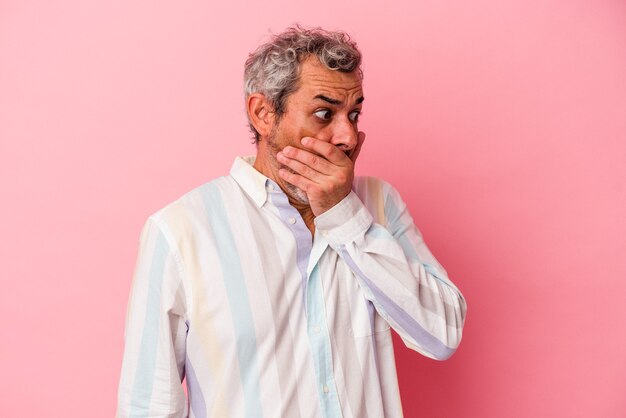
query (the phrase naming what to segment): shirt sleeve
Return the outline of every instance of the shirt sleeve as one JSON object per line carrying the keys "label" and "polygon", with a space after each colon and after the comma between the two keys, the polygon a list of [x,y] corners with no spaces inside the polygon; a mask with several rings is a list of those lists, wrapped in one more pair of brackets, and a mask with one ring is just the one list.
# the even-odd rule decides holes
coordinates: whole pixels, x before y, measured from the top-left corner
{"label": "shirt sleeve", "polygon": [[445,360],[453,354],[461,341],[462,331],[467,309],[464,297],[448,277],[446,272],[430,252],[398,192],[388,184],[379,180],[378,186],[383,190],[381,195],[384,200],[384,214],[381,223],[375,223],[372,214],[353,191],[335,206],[315,219],[316,229],[323,234],[331,246],[349,266],[368,300],[372,302],[376,310],[400,336],[408,347],[428,357],[439,360]]}
{"label": "shirt sleeve", "polygon": [[184,377],[185,344],[187,330],[185,294],[182,279],[182,265],[173,244],[163,225],[151,216],[145,224],[141,233],[139,248],[126,318],[125,345],[118,395],[117,418],[131,417],[172,418],[187,416],[187,402],[181,382]]}

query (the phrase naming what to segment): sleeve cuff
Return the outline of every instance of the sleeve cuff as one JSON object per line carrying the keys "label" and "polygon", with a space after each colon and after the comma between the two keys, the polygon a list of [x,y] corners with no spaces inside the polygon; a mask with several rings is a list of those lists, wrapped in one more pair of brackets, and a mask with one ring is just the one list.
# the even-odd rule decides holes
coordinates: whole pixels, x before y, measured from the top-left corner
{"label": "sleeve cuff", "polygon": [[364,235],[373,222],[373,218],[365,206],[353,190],[344,199],[327,211],[315,218],[314,222],[317,230],[324,236],[332,247],[343,245],[353,241],[358,237]]}

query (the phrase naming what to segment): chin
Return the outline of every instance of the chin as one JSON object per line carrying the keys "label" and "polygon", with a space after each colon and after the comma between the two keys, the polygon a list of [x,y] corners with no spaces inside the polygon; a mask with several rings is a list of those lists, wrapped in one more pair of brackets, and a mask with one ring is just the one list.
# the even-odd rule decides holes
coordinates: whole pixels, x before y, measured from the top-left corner
{"label": "chin", "polygon": [[309,201],[307,196],[305,192],[299,188],[295,186],[288,184],[287,187],[291,193],[292,197],[297,201],[300,203],[304,204],[309,205]]}
{"label": "chin", "polygon": [[[286,166],[282,164],[277,160],[276,155],[279,151],[279,150],[275,143],[272,141],[275,138],[270,138],[271,140],[268,140],[270,151],[267,158],[270,165],[273,169],[276,174],[274,180],[278,182],[281,180],[277,173],[279,169],[283,168],[293,173],[293,170]],[[290,197],[297,202],[305,205],[309,205],[309,200],[305,192],[301,189],[289,183],[283,181],[283,185],[288,192]]]}

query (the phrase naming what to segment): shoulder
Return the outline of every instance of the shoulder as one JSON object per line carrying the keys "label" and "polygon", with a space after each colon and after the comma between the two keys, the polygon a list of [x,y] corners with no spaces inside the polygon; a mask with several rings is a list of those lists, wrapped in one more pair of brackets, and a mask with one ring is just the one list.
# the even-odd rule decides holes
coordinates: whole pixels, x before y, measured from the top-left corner
{"label": "shoulder", "polygon": [[215,210],[215,207],[219,205],[223,207],[225,196],[229,195],[238,190],[236,183],[230,176],[221,176],[197,187],[187,192],[173,201],[148,216],[148,221],[152,221],[174,242],[179,242],[186,237],[193,235],[194,229],[203,224],[208,214]]}
{"label": "shoulder", "polygon": [[355,176],[353,183],[353,190],[374,217],[376,222],[385,225],[390,214],[398,206],[404,205],[398,191],[387,181],[378,177],[370,176]]}
{"label": "shoulder", "polygon": [[365,204],[368,201],[376,202],[380,201],[385,202],[390,198],[399,198],[400,194],[392,184],[382,178],[371,176],[355,176],[352,189]]}

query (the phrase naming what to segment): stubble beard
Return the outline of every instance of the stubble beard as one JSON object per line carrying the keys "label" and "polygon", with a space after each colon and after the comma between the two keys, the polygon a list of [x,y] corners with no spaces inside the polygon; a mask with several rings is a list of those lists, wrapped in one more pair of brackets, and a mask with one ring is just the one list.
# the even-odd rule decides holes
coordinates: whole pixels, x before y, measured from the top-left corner
{"label": "stubble beard", "polygon": [[[278,176],[278,170],[282,168],[292,173],[295,173],[292,169],[282,164],[278,161],[276,156],[278,152],[283,150],[276,144],[276,132],[275,130],[267,137],[268,151],[269,151],[268,160],[274,173]],[[308,197],[304,191],[296,186],[283,180],[283,184],[289,193],[291,198],[302,204],[309,205],[309,201]]]}

